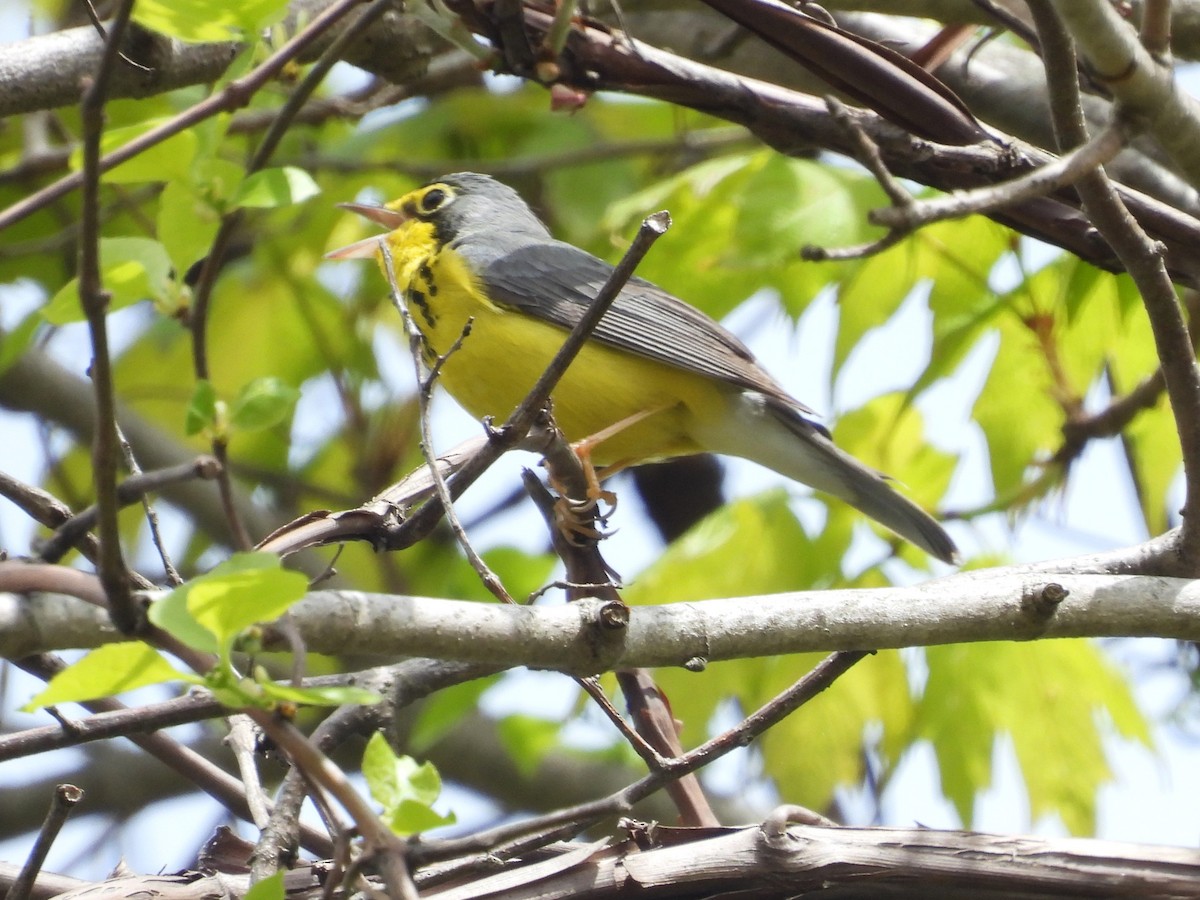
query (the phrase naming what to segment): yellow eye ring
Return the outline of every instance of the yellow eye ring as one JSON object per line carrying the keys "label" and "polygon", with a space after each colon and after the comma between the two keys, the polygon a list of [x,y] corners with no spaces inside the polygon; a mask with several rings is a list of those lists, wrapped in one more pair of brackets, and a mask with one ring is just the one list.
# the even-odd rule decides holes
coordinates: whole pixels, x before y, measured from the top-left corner
{"label": "yellow eye ring", "polygon": [[438,187],[434,187],[426,191],[419,202],[421,212],[428,214],[435,212],[449,201],[451,196],[449,192],[442,188]]}

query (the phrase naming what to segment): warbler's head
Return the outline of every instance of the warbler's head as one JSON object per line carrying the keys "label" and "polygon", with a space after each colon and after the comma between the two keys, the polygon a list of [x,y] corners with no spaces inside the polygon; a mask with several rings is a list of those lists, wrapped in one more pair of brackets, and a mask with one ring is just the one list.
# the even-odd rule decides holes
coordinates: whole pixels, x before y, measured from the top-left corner
{"label": "warbler's head", "polygon": [[[342,208],[349,209],[392,231],[414,222],[423,222],[431,226],[439,244],[456,246],[470,240],[475,246],[493,247],[498,251],[516,242],[550,239],[549,232],[514,190],[486,175],[468,172],[451,174],[430,182],[382,206],[352,203],[340,204]],[[373,256],[380,237],[373,237],[327,254],[328,258],[341,259]]]}

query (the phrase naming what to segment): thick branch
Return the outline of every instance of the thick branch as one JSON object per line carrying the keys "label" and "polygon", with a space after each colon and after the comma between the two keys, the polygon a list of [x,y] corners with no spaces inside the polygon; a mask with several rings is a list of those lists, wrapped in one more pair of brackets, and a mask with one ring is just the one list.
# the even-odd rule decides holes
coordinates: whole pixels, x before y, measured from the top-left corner
{"label": "thick branch", "polygon": [[[76,103],[80,79],[95,72],[104,46],[94,27],[86,26],[30,38],[6,45],[0,56],[0,117]],[[154,96],[184,86],[217,82],[244,46],[234,42],[189,44],[137,29],[121,49],[144,69],[128,65],[117,67],[108,95],[113,98]],[[396,11],[372,28],[371,39],[350,47],[346,60],[398,83],[421,74],[432,46],[425,28]],[[287,27],[308,22],[331,4],[332,0],[293,0]],[[312,61],[330,45],[338,33],[356,19],[357,14],[310,46],[299,58],[302,63]]]}
{"label": "thick branch", "polygon": [[[504,606],[452,600],[346,591],[314,591],[292,611],[309,651],[423,656],[591,674],[623,667],[681,666],[696,656],[712,661],[812,651],[885,648],[965,642],[1075,637],[1151,636],[1200,641],[1200,584],[1190,580],[1147,576],[1043,574],[997,570],[987,573],[967,573],[911,587],[800,592],[635,608],[623,641],[607,633],[597,641],[599,601],[585,600],[563,606]],[[45,620],[48,615],[94,619],[94,610],[65,598],[24,600],[0,594],[0,655],[12,658],[40,649],[97,645],[113,639],[113,633],[70,626],[68,640],[59,640]],[[23,567],[16,564],[0,564],[0,588]],[[268,629],[266,646],[286,647],[282,635]]]}

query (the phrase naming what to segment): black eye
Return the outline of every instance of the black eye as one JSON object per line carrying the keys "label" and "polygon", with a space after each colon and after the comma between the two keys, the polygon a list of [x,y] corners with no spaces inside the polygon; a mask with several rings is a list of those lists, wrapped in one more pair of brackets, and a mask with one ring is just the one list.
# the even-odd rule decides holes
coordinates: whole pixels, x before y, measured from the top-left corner
{"label": "black eye", "polygon": [[427,213],[433,213],[443,205],[447,200],[448,196],[445,190],[438,188],[433,188],[426,192],[420,200],[420,207],[422,212]]}

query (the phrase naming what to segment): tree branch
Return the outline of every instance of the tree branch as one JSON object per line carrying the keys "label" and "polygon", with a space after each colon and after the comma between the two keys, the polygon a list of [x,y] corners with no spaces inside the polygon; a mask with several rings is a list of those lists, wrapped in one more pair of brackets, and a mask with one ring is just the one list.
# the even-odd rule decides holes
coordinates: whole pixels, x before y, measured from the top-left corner
{"label": "tree branch", "polygon": [[1109,0],[1054,0],[1054,8],[1078,45],[1081,55],[1095,75],[1112,93],[1124,110],[1155,137],[1193,186],[1200,186],[1200,162],[1195,151],[1200,142],[1200,103],[1177,86],[1172,69],[1159,62],[1141,42],[1132,24],[1123,19]]}
{"label": "tree branch", "polygon": [[[999,569],[957,575],[916,586],[802,592],[634,608],[624,641],[596,641],[597,616],[604,603],[585,599],[569,605],[548,607],[504,606],[443,599],[346,591],[314,591],[291,611],[309,651],[335,654],[351,648],[363,654],[416,655],[508,666],[528,666],[588,675],[623,667],[681,666],[697,656],[711,661],[812,651],[887,648],[981,641],[1079,637],[1149,636],[1200,641],[1200,584],[1186,579],[1127,575],[1087,575]],[[94,612],[65,598],[21,600],[10,595],[0,599],[0,656],[15,658],[39,649],[96,646],[116,639],[114,632],[94,628]],[[21,576],[42,567],[0,562],[0,590],[18,592],[39,589]],[[287,648],[280,630],[269,626],[264,635],[264,647]],[[51,627],[65,629],[60,638]]]}

